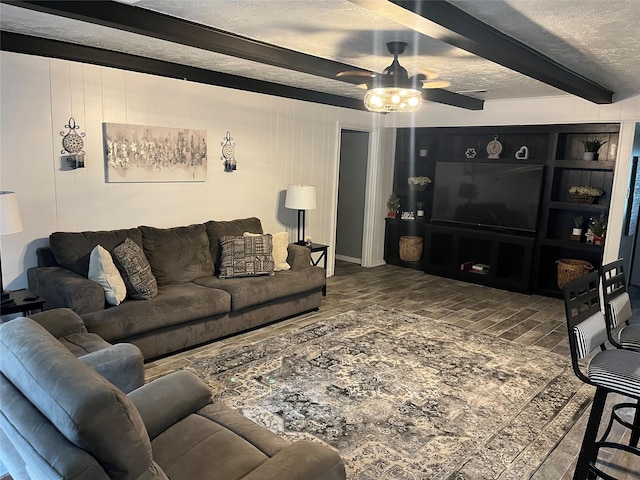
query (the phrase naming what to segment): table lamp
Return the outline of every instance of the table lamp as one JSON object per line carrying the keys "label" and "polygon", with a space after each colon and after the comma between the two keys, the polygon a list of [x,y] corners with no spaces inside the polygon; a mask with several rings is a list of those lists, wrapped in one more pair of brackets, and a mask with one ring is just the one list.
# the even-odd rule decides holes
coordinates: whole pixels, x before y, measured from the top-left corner
{"label": "table lamp", "polygon": [[[21,232],[23,228],[20,212],[18,206],[16,194],[14,192],[6,191],[0,191],[0,235],[6,235]],[[2,279],[2,274],[1,251],[0,254],[0,278],[1,300],[3,304],[10,301],[10,294],[4,290],[4,285]]]}
{"label": "table lamp", "polygon": [[305,214],[306,210],[317,209],[316,187],[311,185],[289,185],[287,189],[285,207],[298,210],[298,239],[297,243],[303,245],[305,244]]}

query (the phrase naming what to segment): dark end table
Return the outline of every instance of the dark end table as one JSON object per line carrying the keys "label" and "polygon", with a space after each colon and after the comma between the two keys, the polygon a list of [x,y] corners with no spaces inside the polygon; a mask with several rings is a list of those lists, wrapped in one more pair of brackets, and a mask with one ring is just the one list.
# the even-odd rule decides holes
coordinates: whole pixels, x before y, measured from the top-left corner
{"label": "dark end table", "polygon": [[45,300],[32,293],[26,289],[9,291],[9,301],[1,304],[0,309],[0,315],[7,315],[17,313],[21,313],[24,315],[28,315],[37,310],[42,311]]}
{"label": "dark end table", "polygon": [[[326,273],[327,268],[328,256],[328,245],[319,244],[315,243],[311,243],[311,246],[305,245],[310,249],[312,254],[318,252],[321,254],[314,259],[313,254],[311,257],[311,262],[313,266],[317,266],[323,259],[323,267]],[[322,290],[323,296],[326,296],[326,283]]]}

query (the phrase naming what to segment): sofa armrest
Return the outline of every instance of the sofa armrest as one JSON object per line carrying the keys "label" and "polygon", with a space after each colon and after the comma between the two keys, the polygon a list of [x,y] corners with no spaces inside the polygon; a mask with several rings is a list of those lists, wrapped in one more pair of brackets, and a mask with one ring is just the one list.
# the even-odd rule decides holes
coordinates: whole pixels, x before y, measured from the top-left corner
{"label": "sofa armrest", "polygon": [[127,394],[136,407],[142,418],[151,441],[168,428],[211,402],[211,393],[209,387],[193,373],[181,370],[159,378]]}
{"label": "sofa armrest", "polygon": [[126,394],[140,387],[144,384],[145,375],[143,355],[139,349],[132,344],[125,343],[121,343],[78,357],[78,359],[89,366]]}
{"label": "sofa armrest", "polygon": [[326,446],[306,441],[298,441],[286,447],[270,459],[241,479],[244,480],[277,480],[283,478],[290,480],[345,480],[346,476],[344,463],[338,453]]}
{"label": "sofa armrest", "polygon": [[29,291],[47,300],[44,307],[48,310],[55,308],[70,308],[80,315],[105,309],[105,296],[104,291],[100,285],[69,270],[62,267],[32,267],[27,271]]}
{"label": "sofa armrest", "polygon": [[296,244],[288,244],[288,253],[287,262],[293,270],[299,270],[309,268],[311,265],[311,250],[305,246]]}
{"label": "sofa armrest", "polygon": [[77,333],[87,333],[86,328],[80,316],[68,308],[59,308],[29,315],[30,318],[39,324],[55,337],[58,338]]}

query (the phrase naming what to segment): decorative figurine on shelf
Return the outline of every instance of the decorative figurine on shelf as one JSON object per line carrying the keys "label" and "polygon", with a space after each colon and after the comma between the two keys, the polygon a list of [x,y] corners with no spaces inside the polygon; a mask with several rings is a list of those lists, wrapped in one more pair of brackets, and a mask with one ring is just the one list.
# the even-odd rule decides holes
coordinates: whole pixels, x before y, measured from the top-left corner
{"label": "decorative figurine on shelf", "polygon": [[500,159],[500,153],[502,152],[503,148],[502,144],[498,141],[498,137],[499,136],[495,135],[493,140],[488,143],[486,149],[488,154],[487,158],[492,159]]}
{"label": "decorative figurine on shelf", "polygon": [[529,157],[529,151],[527,146],[524,145],[520,147],[520,148],[515,154],[515,158],[519,160],[527,160]]}
{"label": "decorative figurine on shelf", "polygon": [[402,213],[401,219],[404,220],[415,220],[415,216],[414,212],[410,212],[406,211]]}
{"label": "decorative figurine on shelf", "polygon": [[476,157],[477,153],[475,149],[476,148],[467,148],[466,152],[465,153],[466,158],[467,158],[471,159]]}
{"label": "decorative figurine on shelf", "polygon": [[396,194],[392,192],[387,201],[388,212],[387,217],[390,218],[396,218],[398,212],[400,208],[400,201]]}

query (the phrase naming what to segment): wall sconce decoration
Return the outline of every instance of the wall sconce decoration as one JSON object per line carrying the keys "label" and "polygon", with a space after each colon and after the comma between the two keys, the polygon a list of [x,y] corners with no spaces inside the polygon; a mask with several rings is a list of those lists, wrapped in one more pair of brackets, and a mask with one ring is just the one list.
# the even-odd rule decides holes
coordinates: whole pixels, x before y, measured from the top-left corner
{"label": "wall sconce decoration", "polygon": [[222,148],[222,155],[221,159],[224,163],[224,172],[231,173],[236,170],[235,148],[236,144],[232,143],[233,139],[228,131],[223,139],[224,140],[221,144]]}
{"label": "wall sconce decoration", "polygon": [[85,156],[83,139],[86,134],[83,132],[79,134],[74,131],[79,130],[80,126],[76,125],[74,118],[70,117],[69,121],[64,127],[70,130],[67,132],[61,131],[60,134],[63,137],[62,142],[63,149],[60,153],[65,157],[71,169],[84,168]]}

